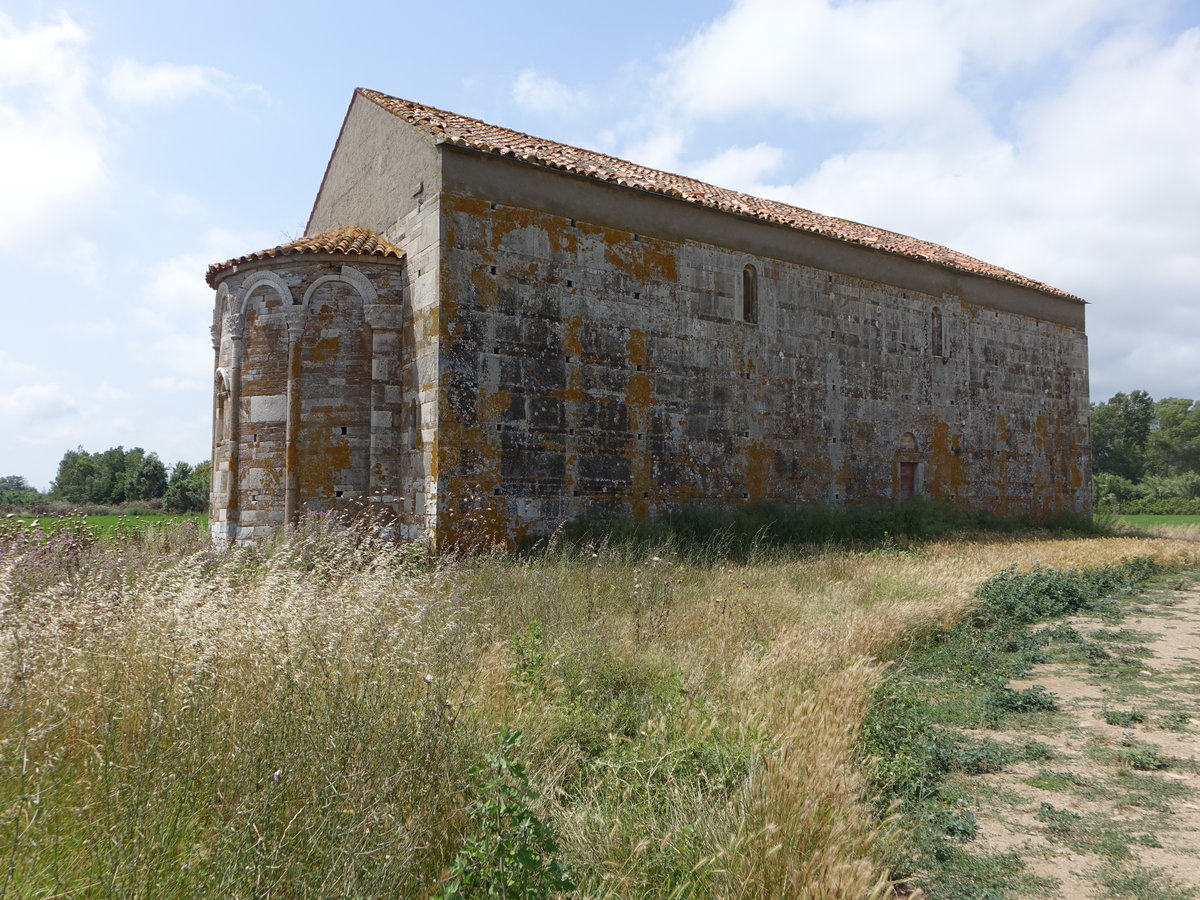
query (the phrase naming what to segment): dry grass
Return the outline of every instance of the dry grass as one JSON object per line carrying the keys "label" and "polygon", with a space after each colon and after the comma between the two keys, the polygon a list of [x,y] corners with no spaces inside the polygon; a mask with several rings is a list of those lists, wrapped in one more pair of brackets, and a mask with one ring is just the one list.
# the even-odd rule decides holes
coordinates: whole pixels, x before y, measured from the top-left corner
{"label": "dry grass", "polygon": [[69,891],[127,896],[424,896],[434,890],[471,826],[461,812],[480,788],[467,774],[503,723],[524,730],[523,758],[539,798],[533,810],[557,832],[561,858],[575,867],[580,896],[877,897],[888,892],[883,847],[890,836],[871,810],[853,749],[868,702],[886,659],[913,636],[960,620],[978,583],[1006,566],[1098,566],[1142,554],[1193,566],[1200,558],[1197,543],[1147,538],[949,542],[873,551],[767,555],[747,565],[697,564],[663,549],[656,558],[607,548],[591,554],[561,550],[523,559],[495,555],[432,566],[407,551],[316,524],[289,542],[263,551],[133,549],[110,543],[58,561],[10,535],[0,545],[0,841],[2,893],[31,897]]}

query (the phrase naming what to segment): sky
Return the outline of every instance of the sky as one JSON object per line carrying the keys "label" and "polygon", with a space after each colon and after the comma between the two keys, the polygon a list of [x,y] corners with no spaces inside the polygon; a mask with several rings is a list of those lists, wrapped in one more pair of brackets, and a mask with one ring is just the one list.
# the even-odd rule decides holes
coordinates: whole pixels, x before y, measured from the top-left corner
{"label": "sky", "polygon": [[17,474],[46,489],[66,450],[142,446],[167,462],[199,462],[209,454],[212,293],[203,280],[207,265],[301,236],[354,87],[365,87],[806,208],[935,241],[1086,298],[1093,402],[1130,390],[1200,399],[1200,0],[610,0],[602,4],[459,2],[177,2],[0,0],[0,475]]}

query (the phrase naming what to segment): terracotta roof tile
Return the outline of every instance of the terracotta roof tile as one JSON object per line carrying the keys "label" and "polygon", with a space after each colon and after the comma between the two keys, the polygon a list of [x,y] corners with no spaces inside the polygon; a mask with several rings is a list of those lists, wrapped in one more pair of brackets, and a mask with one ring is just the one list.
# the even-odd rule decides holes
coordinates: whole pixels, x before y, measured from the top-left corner
{"label": "terracotta roof tile", "polygon": [[1078,300],[1074,295],[934,243],[718,187],[694,179],[645,167],[611,156],[547,140],[360,87],[356,92],[398,117],[446,142],[478,151],[516,158],[535,164],[617,184],[674,197],[703,206],[761,219],[801,230],[1012,283],[1062,297]]}
{"label": "terracotta roof tile", "polygon": [[399,259],[403,257],[404,251],[392,245],[372,231],[359,227],[343,227],[312,236],[306,236],[279,246],[244,255],[221,263],[210,265],[207,271],[206,280],[211,287],[216,287],[216,279],[219,274],[238,265],[248,262],[292,255],[315,254],[339,254],[349,256],[370,256]]}

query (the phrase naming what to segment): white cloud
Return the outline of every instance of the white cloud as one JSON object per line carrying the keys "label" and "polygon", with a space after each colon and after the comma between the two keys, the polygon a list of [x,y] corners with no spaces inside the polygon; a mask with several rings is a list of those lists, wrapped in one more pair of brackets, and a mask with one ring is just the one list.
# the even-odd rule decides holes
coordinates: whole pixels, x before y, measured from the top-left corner
{"label": "white cloud", "polygon": [[67,417],[77,412],[77,406],[73,399],[58,385],[53,383],[37,383],[22,385],[0,394],[0,417],[9,421],[6,431],[18,433],[22,425],[43,420]]}
{"label": "white cloud", "polygon": [[[666,58],[644,113],[627,121],[647,135],[627,155],[640,161],[678,166],[694,136],[729,125],[727,148],[685,169],[704,180],[937,241],[1087,297],[1095,395],[1171,382],[1200,387],[1200,312],[1200,164],[1200,28],[1162,37],[1169,3],[1130,4],[1117,0],[1015,0],[1002,4],[965,4],[957,0],[742,0]],[[818,120],[840,144],[804,172],[792,171],[778,138],[746,147],[747,122],[764,138],[763,121],[793,129]]]}
{"label": "white cloud", "polygon": [[272,236],[259,233],[240,233],[212,227],[201,236],[198,249],[186,251],[151,265],[139,290],[140,302],[133,311],[133,319],[140,327],[140,337],[130,352],[138,351],[154,368],[154,375],[149,383],[152,388],[172,392],[198,388],[207,391],[210,382],[213,359],[209,334],[215,295],[203,279],[208,265],[278,242]]}
{"label": "white cloud", "polygon": [[651,167],[666,171],[678,171],[681,167],[681,158],[687,142],[687,129],[671,124],[659,123],[646,129],[639,138],[625,146],[620,155],[624,158]]}
{"label": "white cloud", "polygon": [[691,168],[692,176],[709,183],[750,193],[759,193],[763,191],[763,178],[769,173],[777,170],[784,161],[785,153],[781,148],[762,142],[750,147],[731,147],[709,160]]}
{"label": "white cloud", "polygon": [[780,110],[803,116],[912,126],[917,121],[948,123],[976,115],[959,90],[965,73],[977,67],[993,73],[1051,52],[1061,54],[1098,22],[1120,16],[1126,5],[1116,0],[1010,0],[1003,4],[963,3],[957,0],[739,0],[731,10],[685,44],[669,60],[666,70],[670,101],[693,116],[729,115],[742,111]]}
{"label": "white cloud", "polygon": [[196,95],[209,95],[231,100],[241,96],[249,96],[262,100],[267,98],[267,93],[260,85],[244,82],[214,67],[197,65],[180,65],[167,63],[148,65],[129,59],[121,59],[112,66],[105,80],[105,89],[109,95],[120,102],[132,105],[171,105]]}
{"label": "white cloud", "polygon": [[[88,72],[84,49],[88,36],[65,13],[49,24],[35,24],[21,30],[9,17],[0,12],[0,196],[4,196],[4,214],[0,219],[0,245],[16,253],[44,255],[47,244],[61,251],[64,237],[62,232],[102,197],[109,182],[105,120],[87,94]],[[66,250],[90,255],[91,241],[66,235],[75,246]]]}
{"label": "white cloud", "polygon": [[0,375],[7,379],[13,379],[26,377],[34,375],[37,371],[36,367],[22,362],[9,356],[0,348]]}
{"label": "white cloud", "polygon": [[582,100],[580,94],[556,79],[532,69],[526,69],[519,74],[513,86],[513,97],[521,105],[536,112],[545,112],[561,114],[568,112]]}

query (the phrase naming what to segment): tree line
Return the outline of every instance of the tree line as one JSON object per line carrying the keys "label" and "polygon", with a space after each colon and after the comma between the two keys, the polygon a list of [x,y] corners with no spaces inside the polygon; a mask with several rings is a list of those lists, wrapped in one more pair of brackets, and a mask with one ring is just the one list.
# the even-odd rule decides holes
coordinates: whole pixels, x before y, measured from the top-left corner
{"label": "tree line", "polygon": [[1200,404],[1190,399],[1170,397],[1155,401],[1147,391],[1136,390],[1127,394],[1119,392],[1107,401],[1092,404],[1091,413],[1094,490],[1097,510],[1133,513],[1200,515]]}
{"label": "tree line", "polygon": [[25,507],[44,501],[63,501],[71,504],[109,506],[145,502],[151,505],[161,505],[174,513],[207,510],[210,478],[210,463],[206,461],[194,466],[181,460],[169,469],[156,454],[137,447],[126,449],[120,446],[92,454],[81,447],[66,452],[59,464],[56,477],[47,493],[35,489],[21,476],[0,476],[0,504]]}

